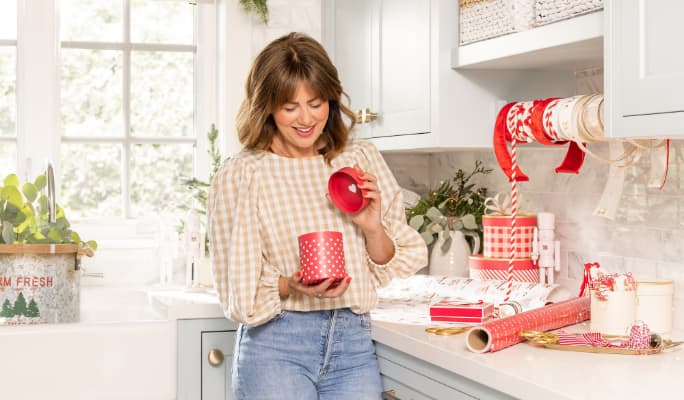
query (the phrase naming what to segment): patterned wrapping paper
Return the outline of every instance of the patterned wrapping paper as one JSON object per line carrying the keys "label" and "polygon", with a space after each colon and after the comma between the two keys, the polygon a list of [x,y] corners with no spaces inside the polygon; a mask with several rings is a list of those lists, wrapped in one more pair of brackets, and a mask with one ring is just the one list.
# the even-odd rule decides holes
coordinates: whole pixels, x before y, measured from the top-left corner
{"label": "patterned wrapping paper", "polygon": [[[484,257],[493,258],[504,258],[507,260],[510,256],[511,216],[491,215],[484,215],[482,219],[483,229],[483,240],[484,238],[483,253]],[[532,251],[532,245],[534,233],[534,229],[537,223],[535,215],[517,215],[517,224],[518,230],[517,234],[515,258],[530,258]]]}
{"label": "patterned wrapping paper", "polygon": [[[507,282],[494,280],[483,281],[466,278],[454,277],[419,275],[415,275],[404,279],[395,279],[387,286],[378,290],[379,303],[371,312],[372,320],[415,325],[443,325],[448,323],[435,323],[430,321],[429,306],[441,300],[471,302],[483,301],[498,304],[503,300],[505,293],[501,288]],[[567,295],[562,293],[558,285],[552,285],[524,282],[513,282],[511,300],[517,302],[522,310],[529,310],[542,307],[550,299],[560,298],[565,299]]]}
{"label": "patterned wrapping paper", "polygon": [[[506,280],[508,274],[509,260],[503,258],[497,259],[478,256],[469,256],[469,274],[470,278],[484,280]],[[512,272],[512,280],[522,282],[539,282],[539,268],[535,266],[530,258],[513,259],[514,270]]]}
{"label": "patterned wrapping paper", "polygon": [[493,352],[516,344],[524,340],[519,334],[522,331],[527,330],[543,332],[579,323],[590,318],[590,298],[586,296],[571,299],[552,304],[538,309],[527,311],[508,317],[496,320],[471,328],[466,334],[466,345],[469,350],[476,353]]}

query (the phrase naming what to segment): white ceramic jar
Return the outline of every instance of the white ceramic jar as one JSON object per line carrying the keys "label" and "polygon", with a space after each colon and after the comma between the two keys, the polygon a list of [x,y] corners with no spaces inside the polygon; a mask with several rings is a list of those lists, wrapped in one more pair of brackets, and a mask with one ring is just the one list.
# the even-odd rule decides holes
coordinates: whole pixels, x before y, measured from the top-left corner
{"label": "white ceramic jar", "polygon": [[638,303],[637,307],[636,318],[646,323],[651,331],[660,334],[668,334],[672,329],[672,307],[674,286],[672,281],[638,281],[637,291]]}

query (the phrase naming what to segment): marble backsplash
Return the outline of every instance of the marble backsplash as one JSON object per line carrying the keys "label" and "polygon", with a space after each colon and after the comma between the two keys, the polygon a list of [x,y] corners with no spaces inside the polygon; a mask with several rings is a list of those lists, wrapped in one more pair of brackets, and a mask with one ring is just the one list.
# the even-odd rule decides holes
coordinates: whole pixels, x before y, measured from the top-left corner
{"label": "marble backsplash", "polygon": [[[520,146],[518,158],[522,169],[531,179],[518,185],[524,199],[524,207],[531,212],[546,211],[556,214],[556,238],[561,241],[561,271],[556,273],[556,281],[573,292],[577,291],[583,274],[583,263],[597,260],[605,270],[612,272],[630,271],[638,280],[673,280],[675,284],[674,311],[674,329],[684,330],[684,140],[671,141],[668,180],[662,189],[648,187],[650,159],[646,153],[634,164],[625,170],[625,180],[616,215],[613,220],[593,215],[608,178],[609,166],[588,156],[579,174],[555,174],[554,169],[564,157],[564,148],[544,148],[537,146]],[[387,153],[385,158],[402,186],[423,195],[438,185],[441,180],[450,179],[459,168],[469,172],[477,160],[481,160],[493,170],[491,174],[478,177],[477,184],[486,187],[492,194],[501,191],[510,191],[510,185],[499,167],[491,150],[482,149],[437,153]],[[593,144],[591,150],[607,157],[608,146],[604,144]]]}

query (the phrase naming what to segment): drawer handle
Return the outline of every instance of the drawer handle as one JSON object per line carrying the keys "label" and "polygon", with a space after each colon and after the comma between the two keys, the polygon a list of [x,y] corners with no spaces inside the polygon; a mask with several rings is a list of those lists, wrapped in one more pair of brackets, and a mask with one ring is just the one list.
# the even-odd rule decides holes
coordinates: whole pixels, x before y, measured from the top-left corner
{"label": "drawer handle", "polygon": [[215,367],[219,366],[223,363],[224,359],[224,355],[222,351],[218,349],[214,349],[210,350],[208,354],[208,360],[209,364]]}
{"label": "drawer handle", "polygon": [[360,110],[357,111],[356,116],[356,123],[360,124],[363,123],[368,123],[373,121],[377,119],[378,115],[377,113],[371,111],[367,108]]}
{"label": "drawer handle", "polygon": [[382,392],[382,400],[401,400],[398,396],[397,398],[397,394],[395,390],[389,390]]}

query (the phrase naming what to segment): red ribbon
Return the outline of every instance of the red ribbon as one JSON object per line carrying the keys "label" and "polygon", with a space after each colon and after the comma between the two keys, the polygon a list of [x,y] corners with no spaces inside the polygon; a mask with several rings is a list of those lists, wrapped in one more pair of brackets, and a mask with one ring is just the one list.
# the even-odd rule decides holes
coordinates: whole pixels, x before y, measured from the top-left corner
{"label": "red ribbon", "polygon": [[[558,98],[548,98],[535,103],[531,110],[531,130],[536,140],[540,143],[546,145],[561,145],[567,143],[567,141],[555,141],[547,135],[543,122],[543,115],[548,105]],[[583,164],[585,158],[585,154],[575,142],[570,142],[565,156],[562,162],[555,170],[556,173],[571,173],[578,174]]]}
{"label": "red ribbon", "polygon": [[[515,140],[507,128],[506,120],[509,110],[517,103],[513,102],[505,105],[498,113],[495,124],[493,138],[494,151],[498,164],[509,179],[510,181],[512,178],[512,159],[508,149],[507,141]],[[516,181],[527,181],[530,179],[517,166],[516,173]]]}
{"label": "red ribbon", "polygon": [[600,264],[597,262],[592,263],[584,263],[584,274],[580,289],[579,297],[583,297],[587,288],[591,288],[593,282],[591,276],[590,271],[592,267],[600,268]]}
{"label": "red ribbon", "polygon": [[586,346],[612,348],[647,349],[650,347],[651,333],[647,325],[641,321],[638,321],[630,327],[630,335],[627,339],[620,338],[609,341],[604,338],[600,332],[593,332],[578,334],[569,333],[562,330],[557,333],[558,337],[558,344],[562,345],[577,346]]}
{"label": "red ribbon", "polygon": [[[527,143],[519,138],[518,132],[509,132],[507,125],[507,119],[511,110],[517,103],[513,102],[505,105],[499,112],[496,119],[493,138],[494,152],[499,165],[508,178],[512,181],[512,159],[508,147],[508,142]],[[556,97],[542,100],[535,100],[530,110],[529,120],[515,122],[517,126],[524,124],[528,125],[533,136],[540,144],[557,146],[567,143],[567,141],[556,141],[548,135],[544,127],[543,120],[544,112],[549,104],[556,100]],[[571,173],[578,174],[585,160],[585,153],[575,141],[570,141],[564,159],[555,170],[556,173]],[[516,172],[516,181],[530,181],[518,166]],[[517,117],[515,114],[509,117]]]}

